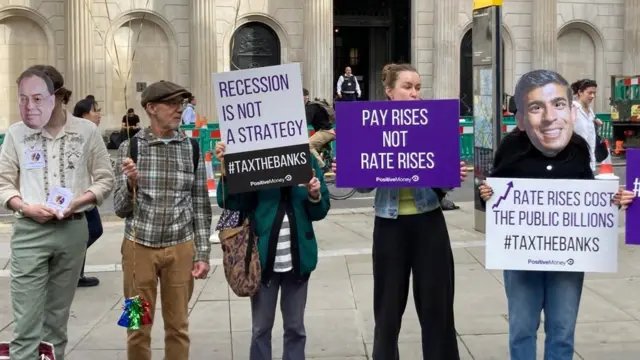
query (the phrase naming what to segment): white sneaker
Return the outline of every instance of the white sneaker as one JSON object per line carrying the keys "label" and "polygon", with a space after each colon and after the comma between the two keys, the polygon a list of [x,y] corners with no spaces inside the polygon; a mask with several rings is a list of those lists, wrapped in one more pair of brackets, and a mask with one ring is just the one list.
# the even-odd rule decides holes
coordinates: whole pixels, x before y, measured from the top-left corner
{"label": "white sneaker", "polygon": [[210,237],[209,239],[210,243],[214,244],[218,244],[220,243],[219,234],[218,236],[219,232],[217,231],[215,231]]}

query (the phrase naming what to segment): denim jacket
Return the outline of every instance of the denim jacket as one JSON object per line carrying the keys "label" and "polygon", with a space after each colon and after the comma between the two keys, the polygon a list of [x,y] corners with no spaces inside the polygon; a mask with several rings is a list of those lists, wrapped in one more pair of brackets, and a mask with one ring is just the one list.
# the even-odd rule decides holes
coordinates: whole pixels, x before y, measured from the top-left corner
{"label": "denim jacket", "polygon": [[[399,200],[399,188],[377,188],[374,204],[375,212],[376,216],[384,218],[395,219],[398,217]],[[434,210],[440,207],[440,201],[444,194],[440,195],[432,188],[412,188],[412,192],[416,207],[418,212],[422,213]],[[360,193],[368,193],[374,190],[374,188],[366,188],[362,189],[355,189]]]}

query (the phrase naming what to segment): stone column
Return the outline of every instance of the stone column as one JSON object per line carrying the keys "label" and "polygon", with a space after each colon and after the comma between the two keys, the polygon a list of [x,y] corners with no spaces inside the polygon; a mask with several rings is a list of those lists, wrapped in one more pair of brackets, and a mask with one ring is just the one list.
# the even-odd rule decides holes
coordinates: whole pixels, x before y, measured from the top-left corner
{"label": "stone column", "polygon": [[332,101],[335,91],[334,86],[338,79],[334,79],[333,68],[333,0],[304,0],[304,52],[303,87],[308,89],[312,98],[319,98]]}
{"label": "stone column", "polygon": [[557,0],[536,0],[533,5],[533,27],[532,32],[533,34],[532,69],[540,69],[557,70]]}
{"label": "stone column", "polygon": [[460,1],[445,1],[437,0],[433,2],[434,4],[434,36],[433,41],[435,48],[433,59],[433,94],[435,99],[457,99],[459,96],[459,80],[460,62],[459,58],[460,48],[458,29],[458,21],[460,9]]}
{"label": "stone column", "polygon": [[191,13],[190,20],[191,24],[190,33],[190,73],[191,91],[196,98],[197,103],[196,110],[200,116],[207,117],[209,123],[217,122],[214,94],[212,87],[212,73],[216,72],[217,62],[215,1],[207,0],[191,0]]}
{"label": "stone column", "polygon": [[71,103],[74,103],[93,93],[94,60],[93,55],[93,37],[95,29],[91,17],[91,12],[85,0],[66,0],[66,57],[65,86],[73,92]]}
{"label": "stone column", "polygon": [[640,0],[625,0],[625,12],[624,35],[624,42],[623,75],[627,75],[627,76],[640,74]]}

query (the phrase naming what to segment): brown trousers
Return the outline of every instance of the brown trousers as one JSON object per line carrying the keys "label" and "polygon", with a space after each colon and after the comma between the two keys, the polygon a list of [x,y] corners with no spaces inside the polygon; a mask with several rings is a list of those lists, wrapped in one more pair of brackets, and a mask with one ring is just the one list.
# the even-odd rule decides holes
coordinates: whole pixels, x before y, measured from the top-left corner
{"label": "brown trousers", "polygon": [[331,142],[335,139],[335,135],[328,131],[324,130],[319,130],[312,135],[309,139],[310,151],[316,158],[321,168],[325,168],[325,164],[323,160],[318,151],[327,143]]}
{"label": "brown trousers", "polygon": [[[191,274],[195,249],[192,241],[165,248],[154,248],[146,247],[125,239],[122,245],[122,258],[124,294],[126,298],[138,295],[149,302],[152,320],[155,314],[158,283],[160,284],[161,307],[165,333],[165,360],[188,360],[190,343],[188,331],[188,305],[193,292],[194,280]],[[127,360],[151,360],[151,325],[145,325],[139,330],[127,332]],[[134,282],[134,261],[135,263],[135,285]]]}

